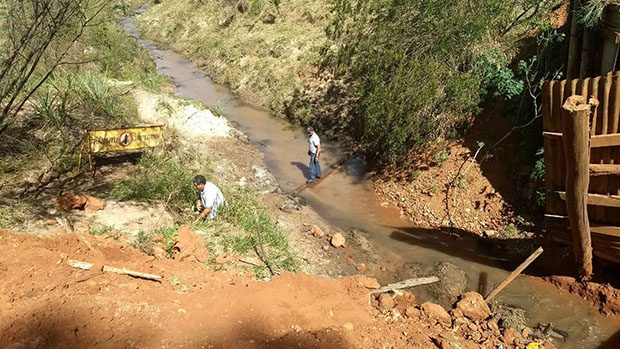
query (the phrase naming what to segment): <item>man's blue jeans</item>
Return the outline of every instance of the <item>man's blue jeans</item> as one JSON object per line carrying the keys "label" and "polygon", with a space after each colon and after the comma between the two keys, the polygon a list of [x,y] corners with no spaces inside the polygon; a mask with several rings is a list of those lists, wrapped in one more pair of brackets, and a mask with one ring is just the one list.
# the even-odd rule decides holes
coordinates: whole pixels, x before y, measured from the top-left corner
{"label": "man's blue jeans", "polygon": [[322,175],[320,164],[317,160],[315,164],[315,159],[316,155],[315,153],[311,153],[310,157],[309,172],[309,179],[310,181],[314,181],[316,177],[320,178]]}

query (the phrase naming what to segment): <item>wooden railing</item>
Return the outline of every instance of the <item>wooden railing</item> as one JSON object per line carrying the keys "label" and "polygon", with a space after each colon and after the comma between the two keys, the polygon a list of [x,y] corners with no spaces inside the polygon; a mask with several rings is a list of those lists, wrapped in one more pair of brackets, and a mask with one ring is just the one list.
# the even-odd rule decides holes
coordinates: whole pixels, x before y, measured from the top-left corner
{"label": "wooden railing", "polygon": [[546,220],[547,229],[555,240],[573,243],[575,238],[568,219],[570,215],[567,209],[566,195],[567,189],[567,160],[565,152],[563,121],[567,113],[562,107],[568,98],[575,95],[582,96],[587,99],[593,98],[598,101],[598,107],[592,109],[589,120],[589,142],[588,146],[589,164],[585,164],[589,174],[587,190],[584,194],[587,207],[587,217],[589,221],[593,251],[595,255],[615,262],[620,263],[620,72],[613,72],[602,77],[557,81],[548,81],[543,84],[543,127],[546,173]]}

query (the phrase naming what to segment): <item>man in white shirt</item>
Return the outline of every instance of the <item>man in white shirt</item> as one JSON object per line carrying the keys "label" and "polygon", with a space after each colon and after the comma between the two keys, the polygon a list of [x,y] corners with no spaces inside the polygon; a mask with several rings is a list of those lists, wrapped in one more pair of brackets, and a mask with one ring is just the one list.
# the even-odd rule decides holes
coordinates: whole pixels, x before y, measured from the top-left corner
{"label": "man in white shirt", "polygon": [[308,139],[309,147],[308,155],[310,156],[309,171],[309,178],[306,183],[312,183],[316,177],[320,179],[322,175],[319,160],[321,149],[320,140],[319,136],[315,133],[313,128],[309,126],[306,130],[308,135]]}
{"label": "man in white shirt", "polygon": [[199,191],[200,199],[196,203],[196,207],[200,213],[195,222],[206,218],[213,220],[216,216],[219,207],[223,205],[228,205],[220,189],[215,184],[206,181],[205,177],[201,175],[196,175],[193,180],[193,184],[196,190]]}

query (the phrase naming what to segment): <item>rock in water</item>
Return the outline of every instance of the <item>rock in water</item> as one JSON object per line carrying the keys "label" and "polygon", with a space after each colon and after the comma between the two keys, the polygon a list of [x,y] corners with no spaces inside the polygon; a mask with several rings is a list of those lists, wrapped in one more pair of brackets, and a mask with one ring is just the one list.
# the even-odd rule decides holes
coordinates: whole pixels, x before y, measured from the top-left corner
{"label": "rock in water", "polygon": [[429,288],[432,294],[436,296],[438,303],[446,307],[451,307],[458,299],[459,295],[460,295],[467,291],[468,285],[467,273],[459,267],[451,263],[444,262],[437,265],[433,274],[437,276],[440,281],[434,284]]}
{"label": "rock in water", "polygon": [[456,308],[460,310],[463,314],[466,317],[473,321],[480,321],[486,319],[490,314],[490,310],[487,304],[484,300],[482,296],[476,292],[467,292],[461,296],[461,298],[456,305]]}
{"label": "rock in water", "polygon": [[341,233],[337,233],[332,237],[331,242],[332,246],[337,247],[335,248],[344,247],[346,241],[344,237]]}

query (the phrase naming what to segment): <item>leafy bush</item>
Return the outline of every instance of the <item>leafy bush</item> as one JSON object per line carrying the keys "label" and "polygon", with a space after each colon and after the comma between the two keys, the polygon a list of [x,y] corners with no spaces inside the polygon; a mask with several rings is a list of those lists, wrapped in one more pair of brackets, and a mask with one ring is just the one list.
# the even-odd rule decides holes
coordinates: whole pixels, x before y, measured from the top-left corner
{"label": "leafy bush", "polygon": [[101,113],[109,117],[113,117],[117,115],[116,102],[120,94],[101,77],[93,74],[89,74],[85,75],[77,75],[77,80],[76,91],[82,102],[84,107],[90,109],[94,114]]}
{"label": "leafy bush", "polygon": [[[516,79],[509,68],[491,69],[488,63],[482,75],[475,63],[478,57],[492,47],[508,47],[515,36],[497,34],[528,30],[530,22],[541,16],[551,3],[545,3],[530,12],[533,7],[530,0],[511,2],[500,0],[446,1],[427,0],[413,1],[366,0],[334,0],[334,19],[326,32],[332,41],[322,50],[325,65],[332,67],[336,73],[351,78],[361,99],[356,109],[356,132],[374,159],[396,160],[408,151],[432,139],[453,135],[478,109],[482,88],[488,85],[500,95],[510,98],[520,93],[524,84]],[[529,12],[530,16],[519,16],[520,11]],[[500,42],[490,41],[495,36]]]}
{"label": "leafy bush", "polygon": [[439,166],[442,166],[449,158],[450,154],[448,149],[444,148],[437,150],[433,155],[433,159],[435,163]]}
{"label": "leafy bush", "polygon": [[521,94],[524,88],[524,81],[516,79],[514,73],[507,65],[508,63],[501,53],[498,49],[491,49],[477,59],[474,65],[476,70],[483,76],[483,82],[487,89],[493,90],[493,96],[498,97],[502,97],[506,99],[510,99]]}

